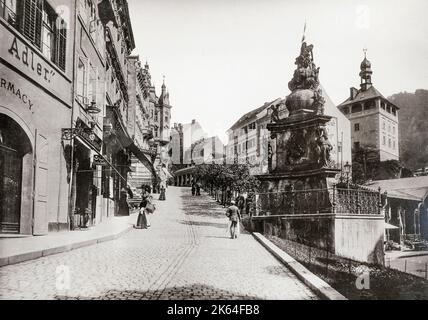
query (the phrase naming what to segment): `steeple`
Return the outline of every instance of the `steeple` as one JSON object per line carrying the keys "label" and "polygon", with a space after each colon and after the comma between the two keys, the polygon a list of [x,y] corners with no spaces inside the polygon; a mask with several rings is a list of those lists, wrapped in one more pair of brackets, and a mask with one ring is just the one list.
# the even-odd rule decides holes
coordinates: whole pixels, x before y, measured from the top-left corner
{"label": "steeple", "polygon": [[163,74],[163,83],[161,89],[162,87],[162,92],[163,94],[166,90],[165,80],[165,76]]}
{"label": "steeple", "polygon": [[373,73],[371,68],[371,64],[369,60],[367,60],[366,54],[368,49],[364,49],[364,60],[361,62],[360,69],[361,85],[360,83],[361,91],[365,91],[371,87],[372,86],[371,77]]}
{"label": "steeple", "polygon": [[167,89],[165,83],[165,76],[163,76],[163,83],[161,89],[161,94],[159,99],[159,103],[162,105],[169,105],[169,92],[168,94]]}

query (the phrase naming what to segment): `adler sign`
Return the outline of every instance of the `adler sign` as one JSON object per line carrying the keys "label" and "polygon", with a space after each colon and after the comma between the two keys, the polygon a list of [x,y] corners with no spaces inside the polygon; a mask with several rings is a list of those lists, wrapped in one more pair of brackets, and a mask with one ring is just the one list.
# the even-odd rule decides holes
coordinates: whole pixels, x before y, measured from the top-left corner
{"label": "adler sign", "polygon": [[65,74],[46,58],[42,54],[42,53],[25,40],[21,34],[8,27],[4,26],[4,21],[0,18],[0,58],[9,64],[9,68],[13,68],[17,69],[21,72],[21,76],[32,79],[35,84],[47,89],[48,92],[69,106],[71,103],[71,89],[70,91],[71,81]]}

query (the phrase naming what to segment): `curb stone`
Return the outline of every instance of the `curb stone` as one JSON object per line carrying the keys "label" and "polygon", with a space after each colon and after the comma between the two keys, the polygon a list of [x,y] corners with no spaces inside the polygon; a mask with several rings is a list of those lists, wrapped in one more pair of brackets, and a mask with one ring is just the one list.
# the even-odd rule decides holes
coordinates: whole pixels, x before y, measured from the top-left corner
{"label": "curb stone", "polygon": [[0,267],[16,264],[52,255],[66,252],[100,243],[118,239],[119,238],[134,228],[132,226],[128,226],[126,229],[118,233],[89,240],[82,241],[74,243],[51,248],[47,249],[38,250],[16,255],[7,257],[0,258]]}
{"label": "curb stone", "polygon": [[254,232],[253,235],[256,239],[258,241],[274,256],[283,264],[291,270],[297,277],[297,278],[303,282],[314,292],[321,298],[327,300],[349,300],[333,288],[327,283],[311,272],[293,258],[286,253],[262,235],[259,233]]}

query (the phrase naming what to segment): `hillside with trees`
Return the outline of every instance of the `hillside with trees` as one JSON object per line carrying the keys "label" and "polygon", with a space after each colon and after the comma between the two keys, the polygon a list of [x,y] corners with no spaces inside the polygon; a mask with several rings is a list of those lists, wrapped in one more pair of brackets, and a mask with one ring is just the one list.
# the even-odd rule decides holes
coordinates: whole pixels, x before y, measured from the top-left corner
{"label": "hillside with trees", "polygon": [[413,170],[428,166],[428,90],[419,89],[414,93],[403,92],[395,94],[388,98],[392,102],[400,108],[399,113],[400,149],[400,158],[402,165]]}

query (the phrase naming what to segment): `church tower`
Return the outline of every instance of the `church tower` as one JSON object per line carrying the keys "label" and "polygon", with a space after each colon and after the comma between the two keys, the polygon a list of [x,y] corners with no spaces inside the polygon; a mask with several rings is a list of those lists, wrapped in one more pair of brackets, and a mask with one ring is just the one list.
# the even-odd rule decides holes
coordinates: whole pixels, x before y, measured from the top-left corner
{"label": "church tower", "polygon": [[350,88],[350,95],[348,99],[338,106],[339,110],[351,121],[351,128],[352,152],[354,153],[362,149],[366,150],[371,160],[387,161],[388,160],[399,160],[399,133],[398,112],[399,108],[387,99],[373,86],[372,79],[373,72],[371,63],[367,58],[366,50],[364,50],[364,58],[360,65],[360,89]]}

